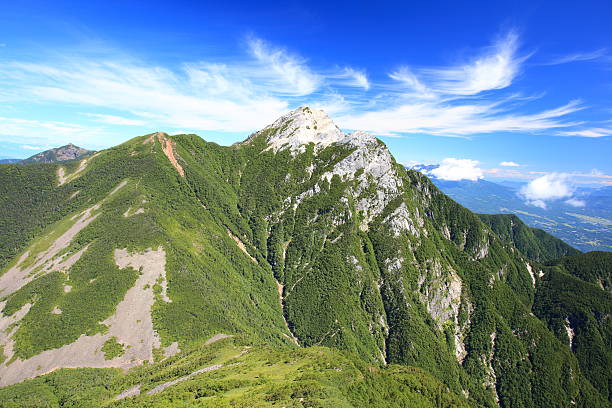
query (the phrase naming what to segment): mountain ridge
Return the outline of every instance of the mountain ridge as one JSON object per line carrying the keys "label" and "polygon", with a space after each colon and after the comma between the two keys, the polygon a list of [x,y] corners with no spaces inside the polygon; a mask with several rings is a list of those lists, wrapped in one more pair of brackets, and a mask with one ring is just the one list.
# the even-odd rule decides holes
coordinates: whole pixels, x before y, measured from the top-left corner
{"label": "mountain ridge", "polygon": [[[100,347],[86,355],[111,366],[124,366],[139,343],[147,350],[139,362],[152,362],[173,350],[184,350],[219,333],[246,335],[253,343],[295,350],[295,337],[303,348],[322,346],[343,350],[376,367],[397,364],[420,367],[439,379],[453,392],[466,395],[473,406],[520,404],[534,407],[553,400],[556,407],[570,404],[602,406],[605,399],[587,380],[571,350],[531,313],[538,286],[547,275],[510,243],[502,239],[473,214],[440,192],[425,176],[399,166],[382,142],[362,132],[339,136],[332,128],[332,143],[317,138],[319,119],[316,126],[294,134],[285,120],[256,133],[242,143],[225,148],[192,135],[161,136],[154,134],[138,137],[76,163],[0,167],[2,227],[0,266],[4,280],[16,279],[20,286],[2,299],[1,317],[11,328],[0,340],[6,360],[0,363],[0,378],[26,364],[33,371],[28,376],[43,374],[50,369],[38,369],[42,353],[58,357],[54,364],[62,366],[63,351],[80,341],[97,341]],[[139,264],[122,262],[117,253],[136,259],[150,252],[163,250],[166,259],[148,288],[139,284]],[[135,339],[115,329],[124,323],[121,305],[134,301],[151,319]],[[19,278],[26,268],[33,268],[28,283]],[[107,361],[101,348],[119,353]],[[59,183],[59,169],[64,169],[65,183]],[[293,143],[304,135],[307,144]],[[65,246],[54,245],[61,236]],[[295,115],[312,115],[303,109]]]}

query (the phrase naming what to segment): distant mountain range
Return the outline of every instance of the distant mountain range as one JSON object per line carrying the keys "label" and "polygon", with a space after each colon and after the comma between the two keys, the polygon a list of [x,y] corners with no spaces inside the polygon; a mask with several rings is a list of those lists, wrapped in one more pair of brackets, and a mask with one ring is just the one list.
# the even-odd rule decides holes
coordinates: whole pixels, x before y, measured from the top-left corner
{"label": "distant mountain range", "polygon": [[597,250],[612,251],[612,187],[606,187],[599,189],[582,188],[577,190],[576,197],[585,202],[585,206],[581,207],[572,206],[562,201],[553,202],[548,204],[546,209],[527,204],[523,198],[519,196],[518,191],[523,184],[517,183],[496,183],[481,179],[477,181],[464,180],[458,181],[441,180],[431,176],[430,171],[436,169],[436,165],[417,165],[410,167],[429,175],[436,186],[462,205],[475,212],[483,214],[516,214],[529,226],[541,229],[561,239],[582,251],[590,251]]}

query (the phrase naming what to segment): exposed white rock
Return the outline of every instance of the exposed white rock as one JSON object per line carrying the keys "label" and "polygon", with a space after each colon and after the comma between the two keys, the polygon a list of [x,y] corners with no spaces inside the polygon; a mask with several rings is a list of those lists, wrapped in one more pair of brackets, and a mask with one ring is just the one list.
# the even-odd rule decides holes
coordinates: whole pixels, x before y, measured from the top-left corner
{"label": "exposed white rock", "polygon": [[384,261],[385,267],[386,267],[388,271],[397,271],[401,270],[402,266],[403,266],[404,260],[403,258],[396,258],[392,259],[387,259]]}
{"label": "exposed white rock", "polygon": [[471,304],[466,301],[468,318],[466,322],[461,325],[459,321],[459,314],[463,292],[463,282],[456,272],[448,265],[444,267],[437,259],[427,261],[427,272],[421,274],[418,279],[420,298],[422,302],[426,305],[428,312],[435,322],[441,331],[446,324],[452,323],[454,331],[455,349],[455,355],[460,364],[468,353],[464,344],[465,334],[470,324],[469,317],[471,313]]}
{"label": "exposed white rock", "polygon": [[[364,219],[361,225],[361,230],[366,230],[369,223],[373,218],[380,214],[387,205],[402,192],[402,181],[393,168],[393,160],[387,148],[381,144],[372,136],[364,132],[356,132],[346,136],[340,143],[349,145],[355,149],[352,153],[335,165],[333,169],[323,174],[321,178],[331,180],[334,175],[338,175],[342,179],[357,179],[357,186],[353,194],[357,199],[356,208],[363,213]],[[374,194],[363,194],[370,186],[372,182],[376,182],[376,189]],[[355,175],[360,171],[359,177]]]}
{"label": "exposed white rock", "polygon": [[[312,188],[300,194],[293,199],[293,208],[294,210],[301,204],[304,199],[309,198],[320,192],[320,186],[316,183]],[[291,201],[291,200],[290,196],[287,200],[287,201]]]}
{"label": "exposed white rock", "polygon": [[450,231],[447,225],[444,225],[443,229],[442,230],[444,237],[449,240],[451,239]]}
{"label": "exposed white rock", "polygon": [[389,225],[390,229],[397,238],[402,232],[406,231],[410,232],[413,236],[419,237],[419,232],[415,226],[412,218],[404,202],[399,207],[386,217],[384,221]]}
{"label": "exposed white rock", "polygon": [[525,262],[527,270],[528,271],[531,278],[533,287],[537,286],[536,285],[536,279],[533,270],[531,266],[528,262]]}
{"label": "exposed white rock", "polygon": [[495,400],[499,405],[499,398],[497,390],[497,378],[496,373],[492,365],[493,357],[494,357],[495,345],[497,334],[496,332],[492,332],[490,336],[491,344],[491,350],[489,355],[481,354],[482,363],[485,369],[486,375],[484,383],[485,383],[485,386],[493,391]]}
{"label": "exposed white rock", "polygon": [[270,135],[267,141],[269,147],[265,150],[273,150],[275,153],[284,148],[289,148],[293,154],[305,152],[306,146],[310,143],[314,143],[317,150],[324,148],[334,143],[341,141],[345,136],[343,132],[336,126],[328,115],[323,110],[311,109],[307,107],[301,107],[283,116],[272,124],[255,134],[255,136],[273,129],[278,130]]}
{"label": "exposed white rock", "polygon": [[138,395],[140,395],[140,385],[136,385],[136,386],[130,388],[122,392],[113,399],[116,401],[121,400],[130,397]]}
{"label": "exposed white rock", "polygon": [[[477,249],[477,250],[474,256],[474,260],[478,260],[482,259],[488,255],[489,247],[489,243],[488,239],[485,239]],[[464,240],[465,242],[465,238],[467,231],[464,234]]]}
{"label": "exposed white rock", "polygon": [[[321,180],[331,181],[334,176],[339,176],[342,180],[353,179],[357,182],[350,195],[357,197],[356,208],[364,215],[360,228],[366,231],[371,220],[381,213],[388,204],[402,192],[402,181],[394,168],[394,161],[387,148],[374,137],[366,132],[359,131],[348,134],[343,133],[323,111],[306,107],[301,107],[280,118],[276,122],[251,136],[245,143],[263,134],[267,137],[268,150],[276,152],[287,149],[294,155],[305,152],[307,144],[314,143],[315,153],[333,144],[343,145],[353,149],[349,155],[334,165],[332,169],[321,175]],[[413,216],[405,210],[404,219],[393,221],[395,232],[408,231],[412,234],[418,234],[416,226],[423,227],[424,221],[418,213]],[[318,184],[312,189],[304,192],[292,199],[294,211],[305,198],[319,193],[320,189]],[[314,164],[307,168],[310,177],[314,171]],[[370,191],[371,183],[376,183],[376,189]]]}
{"label": "exposed white rock", "polygon": [[565,318],[565,322],[564,326],[568,337],[569,339],[569,345],[570,349],[572,348],[573,344],[573,340],[575,336],[575,333],[570,323],[568,318]]}

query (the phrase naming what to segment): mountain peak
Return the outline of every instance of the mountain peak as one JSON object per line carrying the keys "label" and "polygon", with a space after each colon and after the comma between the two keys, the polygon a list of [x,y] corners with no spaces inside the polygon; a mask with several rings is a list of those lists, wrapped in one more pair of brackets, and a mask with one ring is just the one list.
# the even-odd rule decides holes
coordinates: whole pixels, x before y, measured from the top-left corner
{"label": "mountain peak", "polygon": [[277,151],[289,148],[292,153],[304,152],[309,143],[315,143],[315,150],[320,150],[334,143],[339,143],[357,145],[370,143],[376,139],[367,133],[359,131],[349,134],[344,134],[323,109],[315,109],[305,106],[298,108],[279,118],[275,122],[256,134],[268,133],[267,140],[268,146],[267,150]]}
{"label": "mountain peak", "polygon": [[21,164],[34,163],[48,163],[59,162],[78,159],[86,155],[92,154],[94,152],[77,146],[72,143],[60,147],[47,150],[36,154],[20,162]]}
{"label": "mountain peak", "polygon": [[268,149],[274,150],[275,152],[287,147],[293,152],[298,151],[304,151],[307,144],[313,143],[317,146],[324,147],[336,142],[338,142],[344,138],[344,133],[338,128],[327,114],[322,110],[305,107],[301,107],[292,111],[278,119],[271,125],[263,129],[262,132],[274,130],[267,139]]}

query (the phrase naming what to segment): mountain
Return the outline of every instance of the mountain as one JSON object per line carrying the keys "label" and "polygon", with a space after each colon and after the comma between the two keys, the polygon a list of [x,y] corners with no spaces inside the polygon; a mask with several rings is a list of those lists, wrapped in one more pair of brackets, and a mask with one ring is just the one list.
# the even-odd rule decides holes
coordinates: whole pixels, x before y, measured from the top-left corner
{"label": "mountain", "polygon": [[576,193],[577,198],[585,204],[581,207],[576,207],[562,201],[550,203],[545,209],[526,204],[523,198],[519,194],[521,184],[512,183],[504,185],[484,180],[470,181],[471,180],[451,181],[432,178],[437,187],[456,201],[477,213],[492,214],[506,213],[516,215],[529,226],[540,229],[561,239],[572,246],[582,251],[612,251],[612,188],[608,187],[599,189],[578,189]]}
{"label": "mountain", "polygon": [[19,162],[20,164],[39,163],[50,163],[74,160],[93,154],[95,152],[85,149],[84,149],[70,143],[70,144],[56,148],[50,149],[36,154]]}
{"label": "mountain", "polygon": [[580,254],[580,252],[563,241],[548,234],[544,230],[529,227],[521,221],[518,216],[511,214],[500,214],[496,215],[480,214],[480,219],[486,224],[503,240],[510,242],[519,250],[530,259],[537,262],[543,262],[555,260],[563,257]]}
{"label": "mountain", "polygon": [[543,269],[543,278],[536,293],[533,312],[544,321],[559,340],[568,345],[576,356],[587,379],[604,395],[610,395],[610,387],[612,359],[612,294],[610,285],[612,274],[612,252],[591,252],[589,253],[566,257],[551,263]]}
{"label": "mountain", "polygon": [[0,164],[13,164],[21,161],[21,159],[12,159],[8,158],[10,159],[0,159]]}
{"label": "mountain", "polygon": [[[238,144],[226,147],[204,141],[196,135],[149,134],[74,162],[0,167],[0,356],[0,401],[27,406],[29,398],[70,400],[73,406],[184,406],[197,399],[205,406],[502,406],[607,407],[609,394],[582,371],[581,360],[534,308],[539,289],[548,278],[549,268],[530,258],[468,210],[442,193],[428,178],[397,163],[381,141],[364,132],[343,133],[324,112],[300,107]],[[545,291],[554,300],[557,292]]]}

